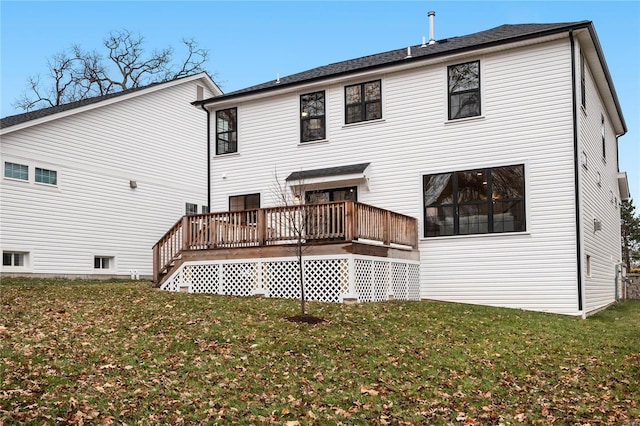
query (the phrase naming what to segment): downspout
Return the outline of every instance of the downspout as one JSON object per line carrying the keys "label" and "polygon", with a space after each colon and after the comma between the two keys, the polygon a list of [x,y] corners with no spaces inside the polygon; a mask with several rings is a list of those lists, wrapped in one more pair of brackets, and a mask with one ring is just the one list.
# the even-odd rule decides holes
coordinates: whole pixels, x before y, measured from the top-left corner
{"label": "downspout", "polygon": [[211,148],[210,139],[210,111],[201,103],[201,108],[206,112],[207,116],[207,209],[210,214],[211,211],[211,157],[210,152]]}
{"label": "downspout", "polygon": [[574,159],[575,211],[576,228],[577,276],[578,308],[579,311],[583,311],[582,261],[581,229],[580,193],[579,176],[579,148],[578,127],[577,116],[576,93],[576,80],[575,57],[575,44],[573,30],[569,30],[569,34],[571,53],[572,100],[573,127]]}

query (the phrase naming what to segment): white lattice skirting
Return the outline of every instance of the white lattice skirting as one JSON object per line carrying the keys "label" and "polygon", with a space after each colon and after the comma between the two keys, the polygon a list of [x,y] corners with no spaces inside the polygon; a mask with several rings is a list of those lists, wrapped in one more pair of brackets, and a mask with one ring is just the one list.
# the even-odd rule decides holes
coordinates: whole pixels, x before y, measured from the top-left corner
{"label": "white lattice skirting", "polygon": [[[303,261],[305,284],[305,299],[326,302],[342,302],[346,299],[362,302],[383,301],[391,299],[420,300],[419,262],[415,261],[357,255],[331,255],[329,256],[304,256]],[[196,293],[209,293],[241,296],[260,295],[277,298],[300,298],[298,261],[296,257],[275,258],[186,262],[164,282],[160,289],[171,291],[186,291]]]}

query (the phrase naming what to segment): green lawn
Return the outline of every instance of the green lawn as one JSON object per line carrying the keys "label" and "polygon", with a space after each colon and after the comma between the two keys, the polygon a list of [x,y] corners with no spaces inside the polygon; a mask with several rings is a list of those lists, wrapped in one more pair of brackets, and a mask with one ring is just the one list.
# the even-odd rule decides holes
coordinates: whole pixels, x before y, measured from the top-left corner
{"label": "green lawn", "polygon": [[586,320],[564,316],[449,303],[392,301],[387,303],[352,305],[308,303],[308,312],[327,321],[313,325],[290,322],[284,318],[298,314],[299,302],[292,300],[229,297],[163,292],[152,289],[148,282],[99,282],[3,279],[1,284],[0,347],[0,423],[149,424],[221,423],[226,424],[515,424],[640,424],[640,301],[626,301]]}

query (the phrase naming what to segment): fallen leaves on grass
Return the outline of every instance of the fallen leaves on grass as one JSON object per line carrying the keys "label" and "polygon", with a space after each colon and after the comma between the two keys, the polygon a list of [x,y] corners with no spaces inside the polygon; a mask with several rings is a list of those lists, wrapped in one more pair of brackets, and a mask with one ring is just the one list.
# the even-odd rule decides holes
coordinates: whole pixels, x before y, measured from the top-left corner
{"label": "fallen leaves on grass", "polygon": [[291,313],[298,309],[299,301],[158,292],[147,283],[106,283],[3,279],[1,289],[0,360],[0,423],[133,424],[276,424],[280,425],[333,424],[562,424],[625,424],[640,419],[640,386],[635,378],[640,375],[639,338],[635,325],[640,321],[640,303],[630,301],[587,320],[529,312],[452,304],[396,302],[350,306],[309,302],[309,309],[320,326],[308,327],[291,321]]}

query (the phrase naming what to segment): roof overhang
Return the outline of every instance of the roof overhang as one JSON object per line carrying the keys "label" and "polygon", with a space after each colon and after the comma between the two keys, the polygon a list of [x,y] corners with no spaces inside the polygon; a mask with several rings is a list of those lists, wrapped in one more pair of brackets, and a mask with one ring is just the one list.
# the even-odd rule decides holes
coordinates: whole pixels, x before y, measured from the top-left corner
{"label": "roof overhang", "polygon": [[303,187],[311,189],[318,189],[322,188],[355,185],[363,183],[368,185],[368,169],[371,163],[362,163],[350,165],[340,166],[301,171],[292,173],[284,180],[293,187]]}
{"label": "roof overhang", "polygon": [[623,115],[621,106],[600,43],[595,30],[593,24],[589,24],[586,28],[578,29],[573,32],[580,43],[580,48],[588,64],[601,98],[612,122],[617,136],[621,136],[627,133],[627,126]]}
{"label": "roof overhang", "polygon": [[197,80],[208,87],[216,96],[224,94],[223,92],[206,72],[202,72],[194,75],[160,83],[153,84],[146,87],[123,94],[115,93],[115,96],[99,101],[49,114],[0,129],[0,135],[7,134],[16,131],[76,114],[116,103],[129,99],[168,88],[174,86]]}
{"label": "roof overhang", "polygon": [[626,172],[619,172],[617,178],[620,197],[621,201],[627,201],[631,198],[628,180]]}

